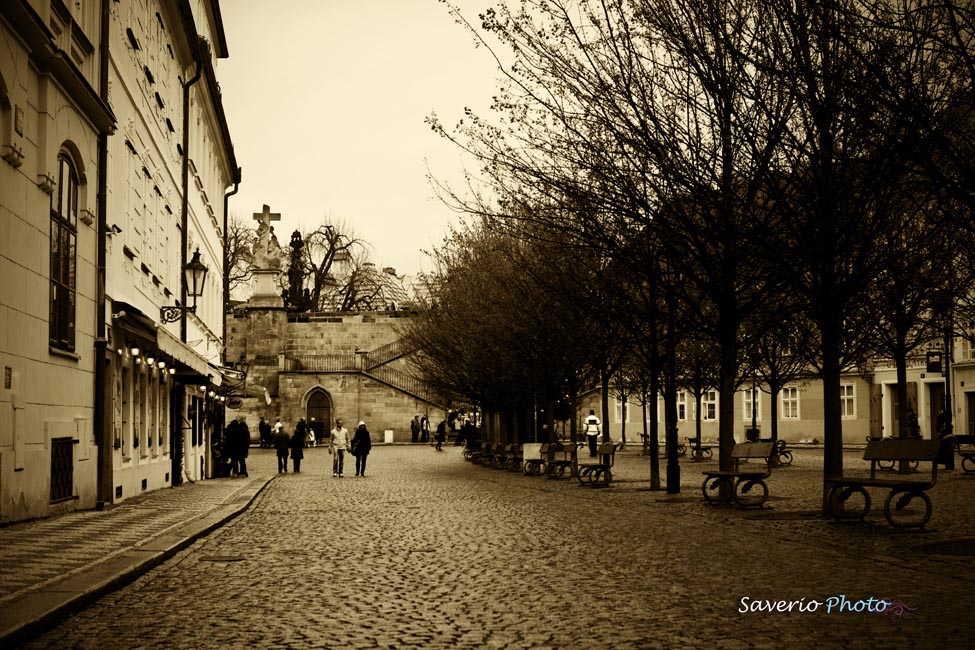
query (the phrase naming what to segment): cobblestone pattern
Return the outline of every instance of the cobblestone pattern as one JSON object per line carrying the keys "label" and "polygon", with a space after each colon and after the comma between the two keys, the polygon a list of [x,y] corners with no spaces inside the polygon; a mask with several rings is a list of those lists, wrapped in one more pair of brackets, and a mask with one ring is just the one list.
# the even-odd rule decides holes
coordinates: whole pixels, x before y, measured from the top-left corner
{"label": "cobblestone pattern", "polygon": [[176,489],[163,489],[128,500],[117,507],[102,511],[82,511],[42,520],[20,523],[0,528],[0,604],[15,598],[26,590],[54,581],[128,549],[205,513],[233,496],[244,484],[244,480],[188,483]]}
{"label": "cobblestone pattern", "polygon": [[[758,512],[701,503],[699,463],[683,466],[684,495],[646,492],[648,459],[628,450],[618,459],[620,482],[604,491],[465,464],[456,447],[439,454],[426,447],[374,448],[367,477],[334,479],[324,474],[328,456],[322,449],[307,449],[303,473],[280,476],[261,494],[248,512],[27,647],[36,648],[174,647],[349,648],[680,648],[717,650],[747,648],[920,648],[968,646],[975,628],[970,612],[972,558],[934,555],[920,550],[927,543],[975,538],[970,500],[975,477],[948,474],[931,493],[936,511],[928,532],[897,533],[876,513],[863,525],[834,524],[818,516],[822,452],[799,451],[794,466],[773,472],[769,507]],[[826,599],[843,595],[853,602],[870,597],[896,599],[915,609],[898,618],[892,613],[826,612]],[[739,613],[742,598],[824,603],[814,612]],[[263,450],[252,454],[251,466],[270,467],[274,457]]]}

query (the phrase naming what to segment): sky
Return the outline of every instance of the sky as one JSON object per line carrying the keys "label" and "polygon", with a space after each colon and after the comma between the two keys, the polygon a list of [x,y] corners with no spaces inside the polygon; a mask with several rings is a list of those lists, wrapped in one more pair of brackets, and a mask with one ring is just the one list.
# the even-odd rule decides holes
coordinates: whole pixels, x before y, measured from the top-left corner
{"label": "sky", "polygon": [[[274,226],[278,240],[286,245],[294,229],[311,230],[327,220],[351,228],[355,235],[369,244],[371,259],[380,267],[393,267],[399,275],[433,270],[430,262],[421,251],[436,248],[461,217],[438,200],[427,178],[428,171],[455,184],[462,179],[463,160],[457,147],[433,132],[423,120],[434,111],[445,125],[455,125],[466,105],[484,111],[494,93],[497,66],[485,48],[475,48],[470,34],[454,21],[444,4],[435,0],[221,0],[221,8],[230,58],[218,61],[217,75],[242,180],[238,193],[230,198],[229,212],[256,226],[251,217],[266,204],[283,219]],[[474,19],[492,0],[460,0],[465,15]]]}

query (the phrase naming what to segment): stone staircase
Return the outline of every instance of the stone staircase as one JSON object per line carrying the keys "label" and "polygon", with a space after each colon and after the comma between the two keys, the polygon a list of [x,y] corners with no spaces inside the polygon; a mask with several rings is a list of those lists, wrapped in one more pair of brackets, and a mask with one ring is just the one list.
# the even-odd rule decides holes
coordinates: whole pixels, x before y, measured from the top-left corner
{"label": "stone staircase", "polygon": [[409,346],[401,338],[363,354],[290,355],[284,359],[284,372],[339,373],[360,372],[364,375],[405,393],[436,406],[442,406],[442,398],[422,380],[410,374],[386,365],[393,361],[411,353],[416,349]]}

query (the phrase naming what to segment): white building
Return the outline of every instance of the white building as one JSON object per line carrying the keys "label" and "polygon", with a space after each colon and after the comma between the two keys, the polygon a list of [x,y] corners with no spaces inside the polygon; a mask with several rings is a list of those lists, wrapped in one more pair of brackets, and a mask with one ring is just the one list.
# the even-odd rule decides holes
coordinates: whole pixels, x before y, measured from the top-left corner
{"label": "white building", "polygon": [[99,163],[99,143],[112,131],[114,118],[100,95],[100,2],[64,3],[59,0],[5,0],[0,3],[0,271],[0,454],[0,523],[94,507],[98,498],[97,432],[95,428],[95,347],[98,294],[97,216],[101,207],[98,198],[102,172]]}
{"label": "white building", "polygon": [[[0,274],[0,522],[43,516],[125,499],[142,492],[208,475],[209,431],[222,424],[223,406],[211,391],[221,384],[224,193],[240,179],[214,70],[216,60],[228,56],[218,0],[110,0],[75,2],[56,0],[2,0],[0,8]],[[195,300],[187,294],[182,272],[197,251],[208,272],[202,295]],[[180,308],[197,304],[193,314]]]}
{"label": "white building", "polygon": [[[104,377],[106,446],[104,500],[119,501],[150,490],[208,476],[209,431],[222,424],[222,404],[210,393],[222,382],[218,368],[223,342],[223,270],[224,194],[240,177],[215,75],[215,61],[228,53],[217,0],[188,1],[132,0],[111,3],[109,29],[109,100],[118,121],[117,132],[108,145],[108,205],[106,253],[106,349]],[[183,269],[196,255],[208,271],[201,296],[195,299],[184,291]],[[193,307],[195,312],[169,310],[175,322],[164,322],[163,307]]]}

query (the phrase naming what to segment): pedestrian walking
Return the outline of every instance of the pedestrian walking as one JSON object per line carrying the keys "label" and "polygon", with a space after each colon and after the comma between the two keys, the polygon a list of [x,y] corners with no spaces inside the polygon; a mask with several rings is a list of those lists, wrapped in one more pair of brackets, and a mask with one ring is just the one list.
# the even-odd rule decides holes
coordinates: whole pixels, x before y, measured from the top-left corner
{"label": "pedestrian walking", "polygon": [[262,416],[258,425],[260,437],[260,444],[261,448],[273,448],[273,436],[271,426]]}
{"label": "pedestrian walking", "polygon": [[309,425],[313,432],[316,440],[316,445],[324,445],[324,423],[314,417],[311,417]]}
{"label": "pedestrian walking", "polygon": [[371,437],[364,421],[360,421],[354,434],[351,443],[351,454],[356,458],[356,477],[365,477],[366,462],[367,457],[371,450]]}
{"label": "pedestrian walking", "polygon": [[239,455],[240,475],[244,477],[248,477],[246,460],[249,454],[250,438],[250,432],[244,416],[240,416],[239,439],[239,444],[238,451]]}
{"label": "pedestrian walking", "polygon": [[436,444],[435,449],[438,451],[442,451],[442,447],[443,443],[446,439],[447,435],[446,431],[447,427],[447,423],[446,420],[442,420],[438,425],[436,431],[435,440],[436,438]]}
{"label": "pedestrian walking", "polygon": [[300,433],[306,446],[315,447],[314,435],[312,431],[308,426],[303,417],[301,417],[297,424],[295,433]]}
{"label": "pedestrian walking", "polygon": [[331,430],[331,435],[329,443],[329,453],[332,457],[333,461],[333,477],[343,477],[344,455],[349,445],[349,436],[348,431],[344,428],[342,419],[337,419],[335,428]]}
{"label": "pedestrian walking", "polygon": [[287,473],[288,459],[291,443],[291,438],[281,427],[273,436],[273,444],[277,454],[278,468],[278,473]]}
{"label": "pedestrian walking", "polygon": [[293,463],[293,471],[300,474],[300,469],[301,461],[304,456],[303,451],[306,441],[306,434],[304,429],[299,429],[296,427],[290,442],[290,450]]}
{"label": "pedestrian walking", "polygon": [[230,464],[229,473],[230,476],[236,476],[239,470],[238,459],[238,455],[236,449],[238,437],[239,423],[237,418],[233,418],[224,430],[223,445],[223,452]]}
{"label": "pedestrian walking", "polygon": [[415,443],[419,442],[419,437],[421,429],[420,424],[420,415],[416,414],[410,423],[411,435],[411,442]]}
{"label": "pedestrian walking", "polygon": [[600,431],[600,420],[595,414],[593,409],[590,409],[589,414],[584,421],[584,432],[587,437],[590,457],[595,457],[597,454],[597,448],[598,438]]}
{"label": "pedestrian walking", "polygon": [[430,428],[429,419],[425,416],[423,416],[420,421],[421,432],[421,436],[420,440],[423,444],[429,441],[430,435]]}
{"label": "pedestrian walking", "polygon": [[462,441],[462,444],[471,447],[476,435],[476,430],[470,418],[466,417],[460,431],[459,437]]}

